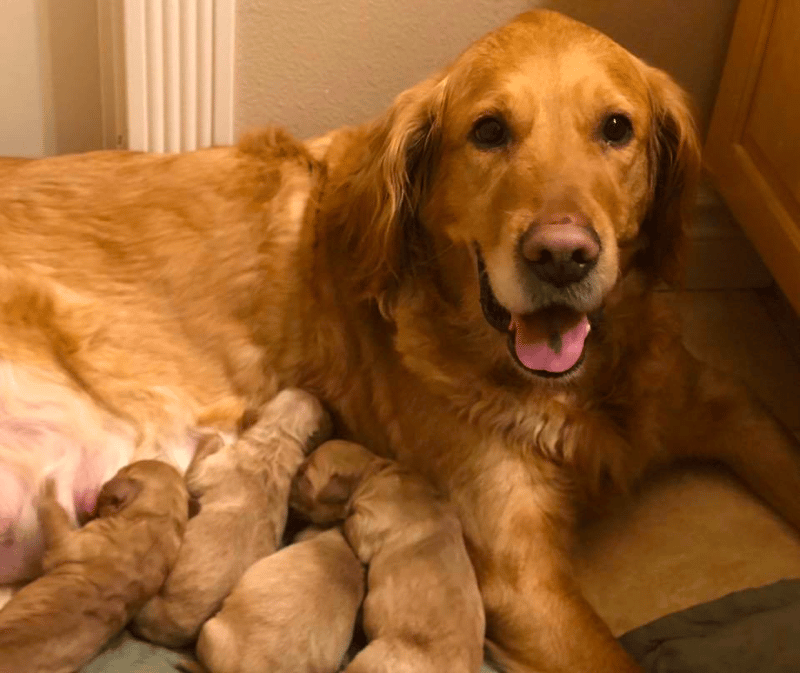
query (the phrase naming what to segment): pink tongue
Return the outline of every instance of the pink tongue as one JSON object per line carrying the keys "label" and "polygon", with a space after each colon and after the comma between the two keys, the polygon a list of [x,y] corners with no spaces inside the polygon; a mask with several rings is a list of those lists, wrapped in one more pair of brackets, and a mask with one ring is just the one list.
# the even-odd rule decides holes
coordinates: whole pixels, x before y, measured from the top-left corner
{"label": "pink tongue", "polygon": [[529,369],[559,373],[567,371],[577,363],[583,351],[586,338],[590,330],[589,320],[584,314],[578,322],[562,332],[556,323],[543,329],[541,324],[531,325],[534,320],[528,317],[512,315],[510,329],[516,328],[515,341],[516,354],[521,363]]}

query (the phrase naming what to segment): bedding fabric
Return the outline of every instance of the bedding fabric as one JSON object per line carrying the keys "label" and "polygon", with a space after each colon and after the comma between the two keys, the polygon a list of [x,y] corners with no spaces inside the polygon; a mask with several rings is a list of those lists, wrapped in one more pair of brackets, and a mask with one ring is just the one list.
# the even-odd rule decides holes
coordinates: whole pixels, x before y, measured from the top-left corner
{"label": "bedding fabric", "polygon": [[[625,648],[649,673],[795,673],[800,670],[800,580],[783,580],[771,585],[735,592],[719,599],[671,614],[627,633],[619,639]],[[118,639],[92,663],[83,669],[81,673],[174,673],[176,664],[186,655],[141,642],[126,633]],[[487,664],[480,673],[496,673]]]}

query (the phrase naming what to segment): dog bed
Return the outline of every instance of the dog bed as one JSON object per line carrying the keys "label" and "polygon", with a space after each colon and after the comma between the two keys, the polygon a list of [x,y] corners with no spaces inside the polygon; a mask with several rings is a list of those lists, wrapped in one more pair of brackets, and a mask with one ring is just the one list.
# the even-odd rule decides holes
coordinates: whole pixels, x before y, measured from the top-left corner
{"label": "dog bed", "polygon": [[[795,673],[800,670],[800,580],[783,580],[760,588],[737,591],[719,599],[668,615],[631,631],[620,637],[621,644],[650,673]],[[94,661],[83,669],[81,673],[175,673],[177,663],[186,656],[186,652],[175,652],[143,642],[125,633]],[[496,673],[488,665],[483,668],[482,673]]]}

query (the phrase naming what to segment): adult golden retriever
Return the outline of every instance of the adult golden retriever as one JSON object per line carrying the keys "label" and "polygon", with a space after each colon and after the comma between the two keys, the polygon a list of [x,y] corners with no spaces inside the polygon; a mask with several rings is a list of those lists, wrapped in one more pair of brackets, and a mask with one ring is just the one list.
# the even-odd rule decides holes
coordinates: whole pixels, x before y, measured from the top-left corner
{"label": "adult golden retriever", "polygon": [[[638,670],[581,596],[570,574],[568,556],[574,511],[584,496],[627,485],[651,466],[684,456],[723,460],[793,524],[800,528],[800,460],[796,441],[738,385],[694,361],[682,346],[674,320],[654,301],[653,286],[678,278],[685,223],[699,162],[697,140],[683,93],[666,74],[647,66],[595,30],[552,12],[533,12],[482,38],[442,72],[401,94],[385,114],[364,126],[336,131],[304,146],[275,131],[251,136],[238,146],[170,156],[109,152],[3,164],[0,187],[0,346],[4,408],[44,415],[35,395],[47,390],[49,407],[81,408],[105,444],[78,443],[72,415],[59,415],[67,448],[99,461],[111,435],[120,458],[166,455],[185,466],[201,425],[231,430],[245,406],[267,399],[278,386],[305,386],[333,407],[341,435],[412,465],[447,493],[459,511],[485,602],[491,653],[509,671],[615,672]],[[14,431],[1,426],[6,480],[15,484],[11,513],[24,511],[48,451],[16,448]],[[16,569],[30,560],[17,548]]]}

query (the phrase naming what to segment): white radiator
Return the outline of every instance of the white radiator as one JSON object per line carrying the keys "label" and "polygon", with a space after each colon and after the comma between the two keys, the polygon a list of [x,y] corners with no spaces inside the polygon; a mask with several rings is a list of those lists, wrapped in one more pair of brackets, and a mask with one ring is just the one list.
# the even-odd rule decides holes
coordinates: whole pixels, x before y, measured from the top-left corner
{"label": "white radiator", "polygon": [[123,0],[121,16],[124,36],[124,72],[126,108],[127,146],[131,149],[158,152],[175,152],[233,143],[234,65],[235,18],[236,0]]}

